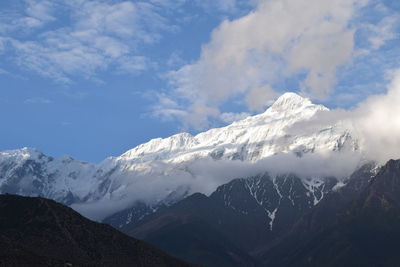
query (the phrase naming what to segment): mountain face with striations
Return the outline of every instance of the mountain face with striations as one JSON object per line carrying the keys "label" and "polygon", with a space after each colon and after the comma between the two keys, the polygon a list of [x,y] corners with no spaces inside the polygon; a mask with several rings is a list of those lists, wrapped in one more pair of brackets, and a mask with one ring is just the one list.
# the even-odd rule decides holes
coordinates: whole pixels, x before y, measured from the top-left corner
{"label": "mountain face with striations", "polygon": [[[309,230],[307,234],[301,235],[303,240],[335,218],[335,214],[360,194],[377,172],[374,164],[365,164],[348,178],[339,183],[333,176],[322,179],[305,180],[293,174],[273,177],[266,174],[239,179],[235,179],[228,183],[220,186],[208,197],[198,193],[188,197],[170,206],[160,209],[137,222],[131,221],[120,229],[127,234],[147,241],[177,257],[207,266],[251,266],[263,263],[263,257],[296,227],[303,231]],[[224,246],[214,240],[213,236],[222,236],[218,241],[225,240]],[[235,251],[227,248],[235,248],[237,257],[230,257],[228,251]],[[207,233],[196,235],[200,230],[207,227],[211,229]]]}
{"label": "mountain face with striations", "polygon": [[[398,250],[398,243],[400,239],[400,160],[390,160],[384,166],[377,168],[375,164],[366,164],[357,170],[345,181],[330,188],[335,180],[325,181],[325,189],[319,190],[315,186],[314,195],[310,196],[300,177],[293,175],[280,176],[273,178],[266,175],[234,180],[227,184],[220,186],[209,197],[198,193],[144,217],[140,222],[126,224],[121,230],[129,235],[145,240],[180,258],[207,266],[348,266],[397,266],[400,261]],[[318,194],[317,203],[313,202]]]}
{"label": "mountain face with striations", "polygon": [[[33,149],[25,148],[17,150],[0,152],[0,193],[9,193],[50,198],[73,207],[86,216],[99,220],[110,215],[106,220],[117,227],[121,227],[131,221],[139,221],[145,215],[172,204],[195,192],[210,194],[220,185],[224,184],[235,178],[249,176],[244,172],[237,172],[236,169],[252,169],[252,176],[269,170],[267,162],[262,162],[277,157],[305,158],[309,155],[317,155],[316,158],[330,160],[326,155],[345,153],[354,154],[354,169],[360,165],[360,155],[362,150],[351,132],[339,123],[332,125],[309,127],[301,127],[302,124],[312,119],[321,112],[330,112],[325,106],[312,104],[309,100],[294,93],[285,93],[263,113],[233,123],[225,127],[212,129],[194,136],[187,133],[178,134],[164,139],[158,138],[136,147],[117,157],[110,157],[96,164],[82,162],[69,157],[53,158]],[[313,204],[319,201],[324,190],[315,194],[314,188],[322,188],[327,180],[321,175],[308,175],[302,182]],[[282,166],[280,170],[270,173],[272,179],[278,175],[294,171]],[[272,206],[265,208],[271,221],[276,211]],[[256,183],[251,190],[257,192]],[[332,188],[331,181],[327,187]]]}
{"label": "mountain face with striations", "polygon": [[[348,189],[340,191],[327,198],[310,213],[304,216],[291,231],[289,235],[273,248],[261,257],[265,266],[375,266],[399,266],[400,256],[398,252],[398,245],[400,238],[400,160],[390,160],[372,177],[366,176],[368,183],[360,183],[362,175],[357,174],[356,182],[351,185]],[[348,194],[354,189],[352,197]]]}

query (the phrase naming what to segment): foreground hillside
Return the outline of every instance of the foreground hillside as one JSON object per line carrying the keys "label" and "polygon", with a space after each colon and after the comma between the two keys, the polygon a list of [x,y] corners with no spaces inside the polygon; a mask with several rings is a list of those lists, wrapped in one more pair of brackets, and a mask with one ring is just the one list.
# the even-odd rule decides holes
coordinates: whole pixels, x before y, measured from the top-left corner
{"label": "foreground hillside", "polygon": [[49,266],[139,266],[146,267],[150,266],[181,267],[192,266],[162,252],[145,242],[129,237],[106,225],[93,222],[83,217],[71,209],[53,201],[41,198],[32,198],[13,195],[0,195],[0,266],[36,266],[40,267]]}

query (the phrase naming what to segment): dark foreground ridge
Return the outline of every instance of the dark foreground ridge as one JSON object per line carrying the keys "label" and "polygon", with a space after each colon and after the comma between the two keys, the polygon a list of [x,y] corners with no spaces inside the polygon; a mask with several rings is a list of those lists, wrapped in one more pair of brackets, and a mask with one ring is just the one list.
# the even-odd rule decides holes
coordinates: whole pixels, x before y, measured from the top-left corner
{"label": "dark foreground ridge", "polygon": [[94,222],[83,217],[72,209],[48,199],[16,196],[17,195],[0,195],[0,266],[85,266],[141,266],[145,267],[154,266],[187,267],[191,265],[172,257],[144,242],[125,235],[107,225]]}

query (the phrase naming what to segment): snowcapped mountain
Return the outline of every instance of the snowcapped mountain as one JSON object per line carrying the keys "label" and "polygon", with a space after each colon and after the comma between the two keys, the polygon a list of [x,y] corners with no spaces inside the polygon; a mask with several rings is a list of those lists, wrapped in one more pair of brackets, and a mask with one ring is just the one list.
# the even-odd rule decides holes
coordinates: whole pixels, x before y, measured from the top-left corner
{"label": "snowcapped mountain", "polygon": [[[17,150],[0,152],[0,191],[3,193],[12,193],[30,196],[39,195],[44,196],[69,204],[75,201],[84,199],[91,188],[95,186],[97,169],[95,165],[82,162],[73,159],[67,156],[56,159],[45,155],[37,150],[28,148],[24,148]],[[89,177],[93,179],[86,179]]]}
{"label": "snowcapped mountain", "polygon": [[355,144],[347,131],[335,125],[313,132],[306,133],[301,136],[292,136],[287,133],[286,129],[298,122],[305,121],[311,118],[318,112],[328,110],[325,106],[312,104],[309,100],[294,93],[285,93],[268,109],[264,113],[235,122],[228,126],[207,131],[194,136],[187,133],[182,133],[163,139],[159,138],[138,146],[122,155],[117,161],[123,162],[130,166],[134,163],[143,163],[156,160],[164,160],[171,163],[179,163],[209,156],[215,159],[238,159],[246,161],[256,161],[281,152],[293,152],[306,153],[310,151],[334,150],[344,146],[348,142]]}
{"label": "snowcapped mountain", "polygon": [[11,151],[0,152],[0,192],[33,196],[38,195],[56,200],[74,207],[86,215],[98,219],[139,202],[155,207],[164,204],[173,203],[194,192],[211,193],[220,185],[244,175],[220,163],[219,171],[214,171],[208,164],[224,162],[242,162],[253,164],[278,155],[293,155],[298,158],[310,154],[323,155],[345,151],[358,153],[360,147],[352,134],[339,123],[333,125],[305,128],[298,126],[313,118],[320,112],[330,112],[325,106],[312,104],[310,100],[293,93],[285,93],[263,113],[235,122],[225,127],[209,130],[194,136],[187,133],[180,133],[164,139],[158,138],[136,147],[117,157],[108,158],[97,164],[80,162],[70,157],[54,159],[34,149],[25,148]]}

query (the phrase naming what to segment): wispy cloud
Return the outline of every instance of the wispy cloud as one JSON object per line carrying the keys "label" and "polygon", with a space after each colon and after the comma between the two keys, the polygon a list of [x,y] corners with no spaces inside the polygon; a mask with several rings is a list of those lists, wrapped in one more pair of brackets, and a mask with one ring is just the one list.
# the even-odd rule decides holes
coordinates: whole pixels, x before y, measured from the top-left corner
{"label": "wispy cloud", "polygon": [[254,1],[244,0],[246,1],[240,0],[194,0],[195,3],[199,6],[203,8],[207,11],[218,11],[226,13],[233,13],[238,12],[241,8],[246,7],[252,7],[256,6],[257,1],[253,0]]}
{"label": "wispy cloud", "polygon": [[56,1],[52,1],[44,0],[41,1],[37,0],[27,0],[19,2],[14,5],[22,10],[7,10],[5,9],[0,12],[0,33],[6,34],[15,32],[19,35],[28,33],[35,29],[37,29],[52,21],[56,20],[53,14]]}
{"label": "wispy cloud", "polygon": [[396,38],[400,38],[399,34],[396,30],[396,25],[398,26],[400,22],[400,17],[396,14],[385,18],[381,20],[377,25],[369,24],[368,27],[372,32],[371,37],[370,35],[369,41],[371,45],[371,49],[375,50],[380,48],[382,46],[388,41]]}
{"label": "wispy cloud", "polygon": [[1,68],[0,69],[0,75],[10,74],[9,73],[9,72]]}
{"label": "wispy cloud", "polygon": [[225,112],[220,115],[221,120],[226,123],[230,123],[244,119],[252,115],[249,113],[243,112],[237,113],[229,112]]}
{"label": "wispy cloud", "polygon": [[[164,18],[158,14],[157,7],[149,3],[125,1],[121,2],[89,1],[76,0],[72,1],[45,1],[27,0],[25,8],[21,14],[8,15],[6,19],[12,18],[13,23],[8,24],[3,20],[0,29],[0,37],[3,35],[0,49],[6,45],[12,52],[16,62],[20,66],[60,82],[70,82],[75,75],[89,79],[99,79],[98,73],[107,70],[128,73],[135,73],[143,71],[153,66],[148,58],[137,53],[140,45],[157,42],[161,37],[159,31],[173,30]],[[15,33],[23,28],[28,28],[35,32],[25,34],[22,39]],[[62,21],[56,21],[55,11],[63,14],[70,23],[66,24]],[[46,23],[50,27],[43,27]]]}
{"label": "wispy cloud", "polygon": [[239,0],[196,1],[180,0],[157,0],[141,1],[121,0],[113,1],[91,0],[23,0],[14,5],[12,9],[0,11],[0,55],[7,48],[7,53],[2,55],[10,62],[14,62],[23,69],[40,74],[61,83],[70,83],[77,77],[82,77],[96,81],[101,81],[101,73],[106,71],[118,74],[136,74],[157,67],[158,63],[153,61],[150,55],[143,53],[142,48],[159,42],[165,33],[172,33],[178,31],[180,26],[175,24],[178,20],[174,14],[185,14],[185,7],[191,5],[208,10],[225,13],[233,12],[243,5],[249,5],[249,1]]}
{"label": "wispy cloud", "polygon": [[148,115],[156,117],[163,119],[161,120],[170,121],[178,118],[184,118],[188,116],[188,115],[187,111],[183,110],[179,107],[178,103],[165,94],[161,93],[154,93],[157,97],[157,104],[153,106],[151,111]]}
{"label": "wispy cloud", "polygon": [[34,98],[29,98],[24,101],[25,104],[49,104],[53,103],[52,101],[46,98],[40,97],[32,97]]}
{"label": "wispy cloud", "polygon": [[27,5],[26,10],[26,14],[31,17],[29,18],[34,18],[44,23],[55,20],[55,17],[52,15],[54,6],[51,1],[44,0],[40,1],[34,0],[27,0],[26,3]]}

